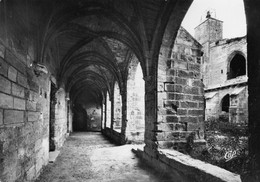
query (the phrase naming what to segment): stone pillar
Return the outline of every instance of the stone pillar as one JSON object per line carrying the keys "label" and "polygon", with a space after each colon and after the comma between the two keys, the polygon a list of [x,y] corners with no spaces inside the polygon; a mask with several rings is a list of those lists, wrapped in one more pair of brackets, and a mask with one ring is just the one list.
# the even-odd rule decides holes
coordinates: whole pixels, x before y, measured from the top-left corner
{"label": "stone pillar", "polygon": [[259,33],[260,25],[260,15],[259,11],[260,7],[260,2],[256,1],[244,0],[245,6],[246,15],[247,23],[247,49],[248,57],[247,55],[248,61],[248,91],[249,97],[248,97],[249,131],[249,158],[250,166],[248,166],[248,173],[242,176],[242,181],[260,181],[260,147],[259,143],[260,135],[260,114],[259,110],[260,106],[260,51],[259,53],[260,45],[260,31]]}
{"label": "stone pillar", "polygon": [[145,152],[154,157],[156,156],[157,144],[155,143],[156,139],[155,135],[156,133],[156,129],[155,124],[157,121],[157,96],[156,88],[155,77],[151,76],[147,76],[144,78],[145,82],[145,144],[146,144],[144,148]]}
{"label": "stone pillar", "polygon": [[110,99],[112,100],[110,100],[111,102],[111,126],[110,127],[112,132],[113,128],[114,122],[114,96],[112,95]]}
{"label": "stone pillar", "polygon": [[104,123],[103,124],[104,120],[104,112],[103,114],[104,109],[103,102],[101,104],[101,131],[103,129]]}
{"label": "stone pillar", "polygon": [[[105,130],[107,125],[107,98],[105,99],[105,112],[104,112],[104,122],[106,122],[104,123],[104,128],[103,129]],[[107,97],[107,96],[106,96]]]}
{"label": "stone pillar", "polygon": [[126,85],[121,92],[122,104],[122,108],[121,110],[122,114],[121,129],[121,143],[124,144],[126,140],[126,128],[127,122],[126,124],[127,116],[127,98]]}

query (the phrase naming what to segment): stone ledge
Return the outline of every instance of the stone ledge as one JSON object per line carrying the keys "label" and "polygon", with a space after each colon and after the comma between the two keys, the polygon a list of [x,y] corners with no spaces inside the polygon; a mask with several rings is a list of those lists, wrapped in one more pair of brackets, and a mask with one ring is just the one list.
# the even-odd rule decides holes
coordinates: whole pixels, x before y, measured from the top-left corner
{"label": "stone ledge", "polygon": [[[221,168],[199,160],[191,158],[190,156],[186,155],[174,150],[164,149],[160,149],[156,152],[158,156],[155,158],[150,156],[139,148],[136,150],[133,149],[133,152],[137,154],[137,156],[143,159],[149,164],[155,167],[160,168],[159,170],[172,172],[172,174],[177,174],[176,179],[186,179],[183,181],[198,182],[241,182],[240,175],[238,175]],[[183,174],[183,177],[179,176]]]}
{"label": "stone ledge", "polygon": [[185,174],[190,173],[190,175],[194,175],[195,178],[204,181],[208,181],[210,178],[210,181],[215,181],[236,182],[241,182],[240,175],[235,174],[217,166],[212,165],[208,163],[198,160],[174,150],[164,149],[160,149],[159,152],[159,158],[163,157],[167,157],[170,166],[174,168],[176,168],[176,167],[180,170],[184,170]]}
{"label": "stone ledge", "polygon": [[102,133],[116,144],[118,145],[122,145],[125,144],[126,140],[125,141],[125,136],[123,134],[116,131],[110,128],[107,128],[106,126],[106,128],[102,130]]}

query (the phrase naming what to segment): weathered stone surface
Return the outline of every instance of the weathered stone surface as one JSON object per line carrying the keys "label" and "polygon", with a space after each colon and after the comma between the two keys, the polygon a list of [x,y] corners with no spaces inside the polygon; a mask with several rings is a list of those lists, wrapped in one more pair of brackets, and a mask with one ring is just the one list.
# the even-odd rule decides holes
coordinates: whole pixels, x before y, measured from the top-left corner
{"label": "weathered stone surface", "polygon": [[200,122],[203,117],[200,118],[199,116],[180,116],[179,118],[179,122],[195,123],[196,123]]}
{"label": "weathered stone surface", "polygon": [[178,122],[178,117],[176,116],[166,116],[166,122],[170,123],[174,122],[172,123],[177,122]]}
{"label": "weathered stone surface", "polygon": [[[164,91],[159,88],[156,90],[160,93],[158,99],[158,121],[157,130],[154,130],[159,148],[169,148],[181,151],[186,153],[186,145],[187,141],[186,138],[193,132],[193,128],[188,128],[188,123],[192,123],[199,128],[200,116],[203,117],[203,105],[200,105],[200,102],[203,102],[203,85],[200,79],[200,64],[196,61],[200,59],[202,46],[184,29],[180,27],[173,47],[171,51],[168,47],[161,47],[162,52],[166,55],[159,56],[159,64],[158,75],[167,75],[165,76],[160,76],[160,82],[164,83]],[[171,53],[170,59],[166,57]],[[161,93],[167,93],[165,95]]]}
{"label": "weathered stone surface", "polygon": [[1,93],[0,94],[0,107],[3,108],[13,108],[13,97],[12,96]]}
{"label": "weathered stone surface", "polygon": [[177,112],[178,115],[187,115],[187,110],[185,109],[178,109]]}
{"label": "weathered stone surface", "polygon": [[212,181],[221,182],[241,182],[240,176],[218,167],[192,158],[189,156],[179,152],[175,150],[164,149],[160,149],[158,154],[156,158],[154,157],[152,158],[149,151],[145,147],[145,151],[137,150],[137,156],[143,159],[159,171],[164,172],[169,171],[175,180],[189,182],[193,182],[194,180],[204,182]]}
{"label": "weathered stone surface", "polygon": [[189,110],[188,113],[189,115],[200,116],[198,115],[203,115],[204,114],[204,110]]}
{"label": "weathered stone surface", "polygon": [[182,88],[183,89],[181,85],[177,85],[170,83],[165,83],[164,88],[166,92],[173,92],[182,93],[183,92]]}
{"label": "weathered stone surface", "polygon": [[34,91],[35,92],[39,92],[39,85],[35,82],[33,80],[29,80],[28,83],[30,90]]}
{"label": "weathered stone surface", "polygon": [[11,92],[11,82],[9,80],[2,76],[0,76],[0,92],[2,92],[10,94]]}
{"label": "weathered stone surface", "polygon": [[0,109],[0,126],[3,125],[3,109]]}
{"label": "weathered stone surface", "polygon": [[32,101],[28,101],[27,99],[26,104],[26,109],[30,111],[36,111],[36,102]]}
{"label": "weathered stone surface", "polygon": [[199,64],[195,64],[189,63],[188,65],[188,69],[192,71],[198,72],[199,73],[201,68]]}
{"label": "weathered stone surface", "polygon": [[4,113],[4,124],[9,124],[20,123],[24,122],[24,111],[10,110],[5,110]]}
{"label": "weathered stone surface", "polygon": [[3,46],[0,42],[0,58],[4,58],[5,53],[5,49],[4,44]]}
{"label": "weathered stone surface", "polygon": [[18,73],[17,78],[17,83],[26,88],[28,88],[28,85],[27,78],[20,73]]}
{"label": "weathered stone surface", "polygon": [[13,81],[16,82],[17,80],[17,71],[14,67],[10,66],[8,70],[8,78]]}
{"label": "weathered stone surface", "polygon": [[35,166],[34,165],[27,171],[26,172],[26,180],[30,181],[33,180],[36,174]]}
{"label": "weathered stone surface", "polygon": [[16,96],[24,98],[25,96],[25,91],[24,87],[22,87],[14,83],[12,83],[12,94]]}
{"label": "weathered stone surface", "polygon": [[30,112],[29,110],[28,115],[28,121],[30,122],[34,121],[38,121],[40,116],[40,113],[38,112]]}
{"label": "weathered stone surface", "polygon": [[187,62],[179,61],[173,61],[173,68],[178,69],[187,70],[188,68],[188,63]]}
{"label": "weathered stone surface", "polygon": [[25,110],[25,100],[24,99],[14,98],[14,109],[23,110]]}
{"label": "weathered stone surface", "polygon": [[196,102],[191,102],[188,101],[184,102],[180,102],[180,108],[197,108],[198,107],[198,103]]}
{"label": "weathered stone surface", "polygon": [[10,50],[6,50],[6,54],[5,57],[6,61],[10,64],[15,68],[21,72],[21,73],[26,74],[26,68],[25,64],[22,63]]}
{"label": "weathered stone surface", "polygon": [[8,64],[4,61],[5,60],[0,57],[0,75],[2,75],[6,77],[8,76]]}
{"label": "weathered stone surface", "polygon": [[[202,69],[203,78],[203,82],[205,85],[206,96],[206,100],[205,119],[214,118],[219,118],[223,112],[221,106],[222,100],[226,95],[230,95],[235,91],[237,87],[241,87],[241,84],[247,85],[247,37],[240,37],[228,39],[222,39],[223,28],[221,20],[213,19],[209,18],[198,26],[196,27],[195,32],[195,37],[202,43],[204,55],[203,56],[204,63]],[[246,90],[245,92],[232,97],[238,97],[235,99],[230,98],[230,105],[232,105],[233,109],[226,113],[228,116],[230,122],[235,123],[241,122],[244,123],[248,120],[247,103],[248,94]],[[236,66],[234,67],[239,67],[240,71],[236,70],[233,70],[232,61]],[[238,111],[242,109],[244,113],[241,115]],[[208,94],[213,94],[214,96],[208,97]],[[246,85],[243,89],[247,90]],[[199,85],[195,83],[194,85]]]}

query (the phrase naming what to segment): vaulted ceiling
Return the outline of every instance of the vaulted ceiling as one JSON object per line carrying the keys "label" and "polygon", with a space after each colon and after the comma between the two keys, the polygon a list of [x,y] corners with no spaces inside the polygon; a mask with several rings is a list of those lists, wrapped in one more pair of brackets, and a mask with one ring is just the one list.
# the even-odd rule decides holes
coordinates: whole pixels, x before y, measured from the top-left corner
{"label": "vaulted ceiling", "polygon": [[[127,79],[128,66],[132,58],[136,57],[141,64],[144,76],[151,74],[150,67],[154,67],[153,63],[153,59],[158,57],[161,43],[170,17],[176,21],[174,25],[178,28],[192,0],[87,0],[4,0],[0,5],[2,11],[0,19],[6,22],[4,28],[0,28],[2,33],[8,32],[6,43],[11,40],[15,47],[22,52],[24,51],[34,61],[47,64],[49,68],[58,78],[60,83],[64,83],[68,92],[75,98],[82,93],[86,93],[98,99],[107,92],[111,93],[114,82],[118,81],[121,90]],[[31,51],[32,44],[35,51]]]}

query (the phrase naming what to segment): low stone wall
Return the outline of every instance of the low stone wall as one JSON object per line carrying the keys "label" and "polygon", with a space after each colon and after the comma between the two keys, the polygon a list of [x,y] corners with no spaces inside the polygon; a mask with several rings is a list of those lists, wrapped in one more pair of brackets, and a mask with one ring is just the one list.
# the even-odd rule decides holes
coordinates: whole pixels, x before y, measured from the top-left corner
{"label": "low stone wall", "polygon": [[137,156],[144,160],[144,161],[158,170],[169,173],[176,181],[195,182],[241,182],[240,176],[219,167],[201,161],[196,159],[191,158],[190,156],[186,155],[174,150],[166,149],[161,149],[153,153],[156,154],[152,156],[150,152],[144,151],[138,149],[133,151]]}
{"label": "low stone wall", "polygon": [[117,144],[120,145],[124,144],[126,143],[125,138],[126,137],[122,134],[116,131],[109,128],[106,128],[102,130],[102,133],[107,137]]}
{"label": "low stone wall", "polygon": [[144,131],[140,130],[141,131],[136,130],[138,131],[126,131],[126,143],[139,143],[137,144],[141,143],[144,143]]}

